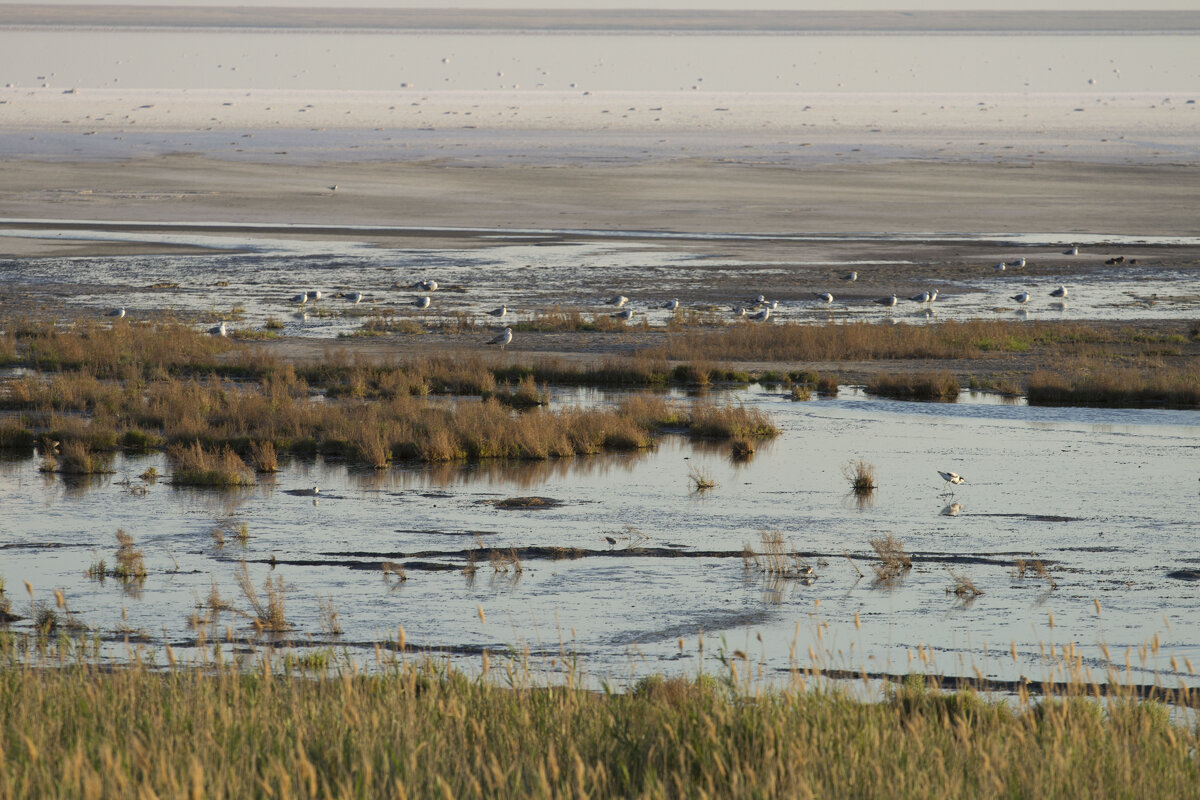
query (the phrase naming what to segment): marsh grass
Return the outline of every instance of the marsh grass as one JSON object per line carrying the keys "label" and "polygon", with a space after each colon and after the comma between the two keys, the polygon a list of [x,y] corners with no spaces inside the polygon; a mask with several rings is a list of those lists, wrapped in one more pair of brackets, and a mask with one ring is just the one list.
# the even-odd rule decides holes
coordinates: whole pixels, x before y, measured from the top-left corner
{"label": "marsh grass", "polygon": [[716,488],[717,484],[710,471],[703,467],[692,466],[689,470],[689,483],[693,492],[699,493],[703,493]]}
{"label": "marsh grass", "polygon": [[1194,361],[1187,365],[1172,367],[1159,363],[1149,366],[1121,366],[1090,360],[1082,360],[1054,370],[1038,370],[1028,377],[1026,394],[1029,404],[1046,405],[1092,405],[1200,408],[1200,366]]}
{"label": "marsh grass", "polygon": [[172,482],[177,485],[225,487],[253,485],[253,476],[243,460],[227,446],[217,450],[206,450],[197,439],[192,445],[174,445],[169,448],[167,454],[174,466]]}
{"label": "marsh grass", "polygon": [[876,553],[880,563],[872,565],[876,576],[875,584],[890,586],[899,581],[912,567],[912,562],[910,557],[906,552],[901,541],[890,533],[883,537],[869,538],[869,543]]}
{"label": "marsh grass", "polygon": [[811,390],[807,384],[795,384],[790,389],[790,399],[798,402],[811,400]]}
{"label": "marsh grass", "polygon": [[60,453],[47,452],[40,471],[75,475],[112,474],[112,454],[94,452],[87,442],[79,440],[69,440],[62,444]]}
{"label": "marsh grass", "polygon": [[860,459],[850,462],[843,466],[842,471],[844,476],[849,482],[853,493],[859,497],[870,495],[877,487],[875,469],[873,465]]}
{"label": "marsh grass", "polygon": [[239,570],[235,572],[235,578],[252,611],[251,619],[257,630],[276,633],[285,631],[291,628],[286,618],[284,606],[284,585],[282,576],[264,578],[263,596],[258,593],[250,576],[246,562],[242,561]]}
{"label": "marsh grass", "polygon": [[983,594],[983,593],[965,573],[957,572],[947,568],[947,572],[951,577],[953,581],[953,586],[947,587],[946,592],[955,595],[961,599],[966,600],[971,600]]}
{"label": "marsh grass", "polygon": [[1039,560],[1030,561],[1023,559],[1016,559],[1013,570],[1013,577],[1018,580],[1022,580],[1028,577],[1032,576],[1045,581],[1051,591],[1057,588],[1057,583],[1053,578],[1049,570],[1043,562]]}
{"label": "marsh grass", "polygon": [[799,579],[809,583],[817,577],[811,565],[793,549],[788,549],[785,545],[782,533],[778,531],[765,531],[760,532],[761,549],[755,552],[747,542],[743,547],[743,563],[746,569],[757,571],[774,578]]}
{"label": "marsh grass", "polygon": [[144,582],[148,574],[145,566],[143,550],[135,547],[133,537],[123,529],[118,529],[115,535],[118,543],[115,559],[116,564],[113,571],[113,576],[124,583],[140,583]]}
{"label": "marsh grass", "polygon": [[956,400],[961,390],[956,379],[948,371],[892,374],[877,373],[871,376],[866,387],[867,392],[875,395],[900,399],[948,402]]}
{"label": "marsh grass", "polygon": [[273,474],[278,472],[279,465],[277,453],[273,441],[252,441],[249,448],[249,457],[251,465],[257,473]]}

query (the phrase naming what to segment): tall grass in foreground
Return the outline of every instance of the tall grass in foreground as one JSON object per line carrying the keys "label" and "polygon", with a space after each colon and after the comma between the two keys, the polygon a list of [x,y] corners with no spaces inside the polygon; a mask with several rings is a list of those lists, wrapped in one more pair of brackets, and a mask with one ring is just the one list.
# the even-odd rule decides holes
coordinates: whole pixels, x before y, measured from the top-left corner
{"label": "tall grass in foreground", "polygon": [[881,703],[859,703],[837,688],[806,691],[799,679],[787,690],[751,689],[742,678],[749,667],[735,654],[729,679],[644,679],[628,694],[606,694],[531,680],[519,663],[506,671],[505,687],[450,671],[443,662],[415,661],[365,675],[347,667],[330,671],[326,659],[308,659],[316,674],[277,673],[262,665],[248,672],[222,665],[154,671],[138,666],[112,669],[76,664],[23,666],[9,655],[0,671],[0,797],[454,797],[964,797],[1196,797],[1200,778],[1195,754],[1200,743],[1196,727],[1173,724],[1164,706],[1117,697],[1103,701],[1080,698],[1000,704],[969,693],[944,693],[909,679]]}

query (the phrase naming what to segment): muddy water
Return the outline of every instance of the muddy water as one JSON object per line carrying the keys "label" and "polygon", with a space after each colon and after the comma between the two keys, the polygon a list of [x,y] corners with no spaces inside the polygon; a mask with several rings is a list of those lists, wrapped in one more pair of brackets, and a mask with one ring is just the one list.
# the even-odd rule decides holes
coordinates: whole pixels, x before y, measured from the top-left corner
{"label": "muddy water", "polygon": [[[784,433],[745,462],[734,462],[725,446],[698,446],[668,435],[650,452],[522,465],[400,467],[377,473],[319,461],[290,463],[274,480],[235,492],[144,486],[138,475],[151,465],[170,476],[162,456],[117,457],[115,475],[77,482],[39,474],[34,459],[0,462],[0,567],[17,613],[29,612],[24,580],[44,602],[60,587],[77,618],[104,636],[125,628],[143,633],[152,649],[168,641],[185,654],[197,641],[188,619],[215,581],[225,599],[248,611],[233,576],[243,558],[258,585],[269,575],[283,576],[291,642],[345,646],[354,657],[372,661],[373,646],[404,627],[409,645],[446,653],[477,669],[479,649],[529,648],[550,658],[565,650],[595,679],[718,667],[717,652],[742,649],[770,674],[796,663],[904,674],[921,644],[945,674],[1049,678],[1046,649],[1075,643],[1086,667],[1101,668],[1103,645],[1123,669],[1128,647],[1135,667],[1195,685],[1182,660],[1200,663],[1200,584],[1167,576],[1176,569],[1200,570],[1195,551],[1200,494],[1195,468],[1200,417],[1183,411],[1050,409],[967,398],[956,404],[913,404],[869,398],[849,389],[838,398],[795,403],[777,392],[755,389],[736,398],[774,414]],[[763,531],[775,531],[815,569],[814,581],[774,580],[744,566],[740,553],[746,543],[760,548]],[[84,578],[84,569],[101,558],[112,564],[117,527],[128,531],[145,553],[149,576],[137,593]],[[564,547],[585,551],[580,558],[554,560],[526,550],[521,573],[497,571],[484,557],[473,579],[462,574],[464,552],[481,544],[489,548]],[[915,558],[912,571],[891,587],[874,584],[869,539],[892,533]],[[875,465],[879,489],[863,504],[850,495],[842,466],[859,457]],[[212,631],[243,641],[256,638],[246,617],[225,611]],[[969,577],[984,593],[971,604],[955,599],[948,568]],[[560,503],[536,510],[501,510],[495,501],[518,496],[544,496]],[[332,597],[344,633],[332,638],[322,632],[318,603]],[[244,547],[231,533],[219,548],[211,529],[244,522],[251,533]],[[1053,581],[1013,571],[1017,558],[1044,562]],[[968,481],[948,498],[936,470],[960,471]],[[718,486],[702,495],[691,490],[692,469],[710,474]],[[387,578],[378,566],[385,560],[407,564],[407,582]],[[571,392],[562,402],[605,403],[612,395]],[[1161,647],[1141,662],[1137,651],[1157,634]]]}
{"label": "muddy water", "polygon": [[[1135,242],[1085,242],[1083,257],[1065,256],[1059,239],[985,235],[956,237],[966,254],[949,267],[934,267],[928,288],[940,292],[935,304],[908,300],[913,275],[931,265],[895,257],[915,244],[912,237],[882,235],[796,238],[793,258],[753,264],[721,253],[720,248],[762,237],[717,237],[708,244],[645,232],[641,241],[573,239],[569,232],[529,232],[530,241],[498,241],[489,232],[476,232],[463,248],[413,249],[379,246],[353,234],[342,240],[317,241],[252,234],[152,233],[89,230],[85,226],[73,231],[5,230],[3,234],[65,239],[133,241],[212,248],[210,254],[18,259],[0,260],[0,286],[28,294],[34,303],[56,295],[69,309],[98,314],[123,305],[133,319],[153,311],[174,310],[214,319],[234,313],[233,329],[260,330],[272,317],[284,335],[330,337],[354,333],[369,316],[381,314],[427,324],[462,314],[476,315],[506,303],[517,321],[557,307],[588,312],[612,311],[602,301],[617,292],[630,297],[637,319],[663,326],[671,316],[661,304],[677,297],[682,307],[732,321],[734,309],[764,292],[779,303],[773,318],[788,321],[889,320],[909,322],[979,318],[1121,320],[1194,318],[1200,305],[1200,276],[1188,261],[1172,254],[1171,246],[1196,246],[1194,238],[1140,244],[1138,264],[1107,265],[1099,254],[1135,247]],[[854,244],[884,254],[872,259],[837,257]],[[321,290],[325,299],[299,307],[290,299],[304,290]],[[996,271],[995,264],[1025,255],[1029,267]],[[440,289],[428,294],[413,285],[428,278],[438,281]],[[874,301],[895,292],[901,297],[894,309]],[[1068,298],[1060,301],[1049,294],[1061,284],[1068,285]],[[359,305],[337,297],[338,293],[363,292]],[[431,305],[422,311],[412,304],[424,294],[432,295]],[[828,305],[816,296],[828,290],[836,298]],[[1022,305],[1012,297],[1026,291],[1032,298]],[[853,270],[860,278],[851,284],[841,278]]]}

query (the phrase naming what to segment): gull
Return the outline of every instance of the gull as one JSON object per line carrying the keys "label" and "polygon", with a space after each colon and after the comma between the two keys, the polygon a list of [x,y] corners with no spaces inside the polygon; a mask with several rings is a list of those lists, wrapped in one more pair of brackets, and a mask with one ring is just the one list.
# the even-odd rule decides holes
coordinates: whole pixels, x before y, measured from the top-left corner
{"label": "gull", "polygon": [[842,280],[850,282],[856,281],[858,279],[858,275],[857,271],[852,271],[842,276]]}
{"label": "gull", "polygon": [[507,312],[507,308],[506,304],[500,307],[487,311],[486,313],[491,316],[502,319],[506,316]]}
{"label": "gull", "polygon": [[1068,289],[1063,285],[1061,285],[1056,289],[1049,293],[1051,297],[1061,298],[1065,299],[1068,295]]}
{"label": "gull", "polygon": [[922,293],[917,295],[911,296],[909,299],[912,301],[920,303],[926,303],[930,301],[930,292],[927,290]]}
{"label": "gull", "polygon": [[333,184],[328,187],[331,192],[335,192],[338,188],[338,184]]}
{"label": "gull", "polygon": [[765,305],[767,302],[763,294],[759,294],[754,300],[754,305],[757,306]]}
{"label": "gull", "polygon": [[1076,245],[1063,252],[1067,255],[1075,256],[1079,255],[1079,249]]}
{"label": "gull", "polygon": [[501,334],[498,335],[488,342],[489,345],[500,345],[501,349],[503,350],[505,346],[511,342],[513,337],[513,333],[511,327],[506,327]]}
{"label": "gull", "polygon": [[932,303],[936,301],[939,292],[935,289],[930,291],[929,303]]}
{"label": "gull", "polygon": [[106,316],[114,318],[124,318],[126,315],[126,310],[124,307],[120,307],[120,308],[112,310],[106,313]]}
{"label": "gull", "polygon": [[829,304],[833,302],[834,298],[831,293],[826,292],[818,295],[818,299],[824,303]]}
{"label": "gull", "polygon": [[1022,268],[1026,266],[1026,258],[1022,257],[1011,263],[1013,267]]}
{"label": "gull", "polygon": [[361,292],[353,292],[346,296],[349,301],[353,304],[357,304],[361,302],[363,296]]}
{"label": "gull", "polygon": [[309,297],[307,292],[302,292],[290,298],[290,302],[299,305],[303,305],[308,302]]}
{"label": "gull", "polygon": [[307,299],[311,300],[315,302],[321,299],[323,295],[320,290],[306,291]]}
{"label": "gull", "polygon": [[955,517],[959,515],[963,509],[962,503],[954,502],[947,505],[941,510],[940,514],[944,516],[951,516]]}
{"label": "gull", "polygon": [[948,491],[950,491],[949,486],[956,486],[965,483],[965,479],[957,473],[950,471],[940,471],[939,469],[938,474],[948,483]]}
{"label": "gull", "polygon": [[893,294],[889,297],[877,299],[874,302],[881,305],[889,307],[895,306],[897,304],[898,300],[897,296]]}
{"label": "gull", "polygon": [[429,307],[431,303],[431,298],[428,296],[422,296],[412,302],[412,304],[419,309],[425,309]]}
{"label": "gull", "polygon": [[673,299],[661,305],[661,308],[671,311],[677,310],[679,306],[679,302],[678,299]]}
{"label": "gull", "polygon": [[746,308],[739,306],[734,308],[733,309],[733,314],[738,317],[746,317]]}
{"label": "gull", "polygon": [[436,280],[428,279],[420,282],[419,287],[425,291],[432,292],[438,290],[438,284]]}
{"label": "gull", "polygon": [[623,308],[622,310],[610,315],[614,318],[624,320],[628,320],[633,317],[635,312],[632,308]]}
{"label": "gull", "polygon": [[629,302],[629,298],[623,295],[618,294],[605,301],[606,304],[621,307]]}
{"label": "gull", "polygon": [[1007,266],[1004,261],[999,263],[993,268],[997,271],[1005,271]]}
{"label": "gull", "polygon": [[770,317],[771,311],[770,307],[765,307],[753,314],[748,316],[748,319],[756,321],[764,322]]}
{"label": "gull", "polygon": [[219,325],[209,329],[207,332],[212,335],[224,337],[228,335],[227,326],[226,322],[222,321]]}
{"label": "gull", "polygon": [[1021,304],[1024,304],[1028,302],[1030,298],[1030,294],[1027,292],[1022,292],[1018,294],[1011,297],[1011,299]]}

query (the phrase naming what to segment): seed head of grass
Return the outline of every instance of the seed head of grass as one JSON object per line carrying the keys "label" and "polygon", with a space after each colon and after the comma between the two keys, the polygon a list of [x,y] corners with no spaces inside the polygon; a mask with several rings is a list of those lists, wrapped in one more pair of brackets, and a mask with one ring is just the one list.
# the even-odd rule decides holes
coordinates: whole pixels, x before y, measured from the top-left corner
{"label": "seed head of grass", "polygon": [[716,487],[717,483],[710,472],[706,468],[693,466],[689,470],[689,482],[694,492],[703,493],[708,491]]}

